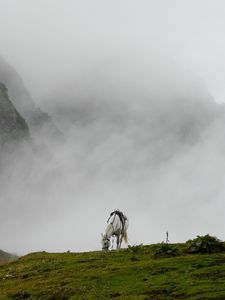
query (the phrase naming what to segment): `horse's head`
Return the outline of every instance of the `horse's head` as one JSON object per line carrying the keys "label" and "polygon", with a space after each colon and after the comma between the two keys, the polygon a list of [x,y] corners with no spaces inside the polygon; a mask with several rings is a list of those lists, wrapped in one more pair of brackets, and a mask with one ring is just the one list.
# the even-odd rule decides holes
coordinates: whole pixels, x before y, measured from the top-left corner
{"label": "horse's head", "polygon": [[107,236],[102,234],[102,238],[101,242],[102,246],[102,250],[107,251],[109,250],[110,244],[110,240]]}

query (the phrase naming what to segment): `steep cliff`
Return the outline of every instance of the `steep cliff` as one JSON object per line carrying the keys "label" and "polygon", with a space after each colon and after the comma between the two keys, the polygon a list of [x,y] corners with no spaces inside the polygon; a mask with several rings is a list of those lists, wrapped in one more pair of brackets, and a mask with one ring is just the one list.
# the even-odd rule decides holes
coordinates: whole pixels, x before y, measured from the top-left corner
{"label": "steep cliff", "polygon": [[27,90],[24,84],[22,79],[15,69],[3,59],[0,56],[0,81],[4,83],[8,90],[9,97],[17,111],[21,114],[26,121],[29,127],[32,137],[38,134],[42,136],[43,140],[54,138],[61,137],[61,133],[55,125],[50,116],[37,107],[31,96]]}
{"label": "steep cliff", "polygon": [[9,98],[8,93],[6,86],[2,83],[0,81],[0,146],[1,146],[7,142],[10,141],[16,140],[20,141],[26,139],[28,139],[30,135],[29,132],[28,126],[25,120],[19,113],[15,108]]}

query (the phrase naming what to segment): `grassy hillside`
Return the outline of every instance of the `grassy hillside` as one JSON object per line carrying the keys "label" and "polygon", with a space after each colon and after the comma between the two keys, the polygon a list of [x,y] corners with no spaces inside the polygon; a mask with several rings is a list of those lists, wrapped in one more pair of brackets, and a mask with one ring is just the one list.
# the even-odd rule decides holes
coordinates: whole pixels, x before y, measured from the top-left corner
{"label": "grassy hillside", "polygon": [[70,253],[34,253],[23,257],[16,261],[0,266],[0,299],[31,299],[60,300],[72,299],[76,300],[83,299],[155,299],[202,299],[225,299],[225,252],[206,254],[193,254],[187,253],[185,244],[167,246],[162,245],[140,246],[130,247],[126,250],[106,252]]}

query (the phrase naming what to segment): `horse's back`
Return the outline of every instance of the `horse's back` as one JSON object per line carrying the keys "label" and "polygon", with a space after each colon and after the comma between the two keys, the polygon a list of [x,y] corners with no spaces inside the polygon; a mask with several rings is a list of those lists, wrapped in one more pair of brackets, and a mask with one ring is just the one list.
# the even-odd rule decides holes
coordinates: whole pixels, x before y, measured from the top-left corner
{"label": "horse's back", "polygon": [[[122,224],[120,217],[116,214],[115,214],[111,216],[108,221],[109,224],[113,224],[112,225],[114,229],[114,231],[122,230],[123,226],[123,222]],[[124,215],[125,218],[124,223],[124,230],[126,231],[129,225],[129,223],[128,218]]]}

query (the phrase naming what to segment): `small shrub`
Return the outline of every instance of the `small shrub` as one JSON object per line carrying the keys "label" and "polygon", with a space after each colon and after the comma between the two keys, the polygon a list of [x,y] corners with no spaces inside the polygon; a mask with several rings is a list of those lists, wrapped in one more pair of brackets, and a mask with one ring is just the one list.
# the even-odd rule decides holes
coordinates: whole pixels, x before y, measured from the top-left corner
{"label": "small shrub", "polygon": [[139,244],[141,245],[132,245],[134,246],[128,245],[128,250],[129,252],[137,254],[138,253],[143,249],[143,244]]}
{"label": "small shrub", "polygon": [[156,257],[168,257],[175,256],[179,255],[179,252],[178,248],[173,245],[166,243],[165,244],[164,242],[158,245],[157,245],[153,251],[153,256]]}
{"label": "small shrub", "polygon": [[223,242],[220,241],[217,237],[211,236],[208,234],[204,236],[197,236],[197,238],[190,240],[189,240],[186,242],[187,250],[189,253],[212,253],[221,252],[225,251],[225,247]]}

